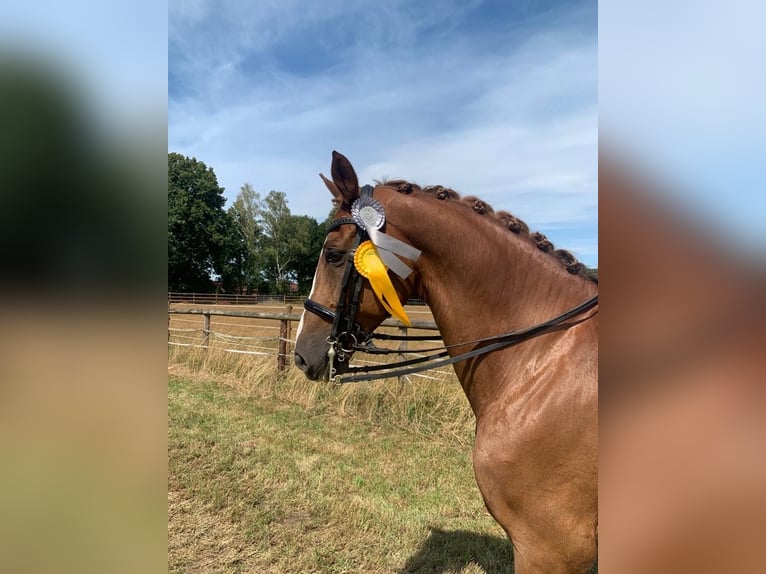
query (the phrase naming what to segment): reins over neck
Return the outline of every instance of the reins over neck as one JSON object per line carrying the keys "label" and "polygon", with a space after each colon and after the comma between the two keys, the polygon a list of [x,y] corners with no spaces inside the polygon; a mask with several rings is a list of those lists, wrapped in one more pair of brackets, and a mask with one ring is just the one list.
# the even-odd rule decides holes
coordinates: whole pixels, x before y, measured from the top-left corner
{"label": "reins over neck", "polygon": [[[519,344],[551,330],[555,327],[570,319],[582,314],[595,307],[598,303],[598,295],[594,295],[590,299],[571,309],[549,320],[536,325],[503,334],[467,342],[440,347],[444,351],[431,355],[389,364],[358,367],[351,367],[346,371],[353,374],[350,376],[335,376],[331,381],[338,384],[367,381],[384,378],[403,376],[452,364]],[[456,356],[442,359],[449,355],[448,349],[471,344],[484,345]],[[376,354],[401,353],[401,350],[377,349]],[[424,340],[418,337],[396,337],[397,340]],[[370,352],[370,348],[361,347],[359,350]],[[369,373],[374,371],[374,374],[363,374],[355,375],[352,373]],[[382,336],[378,337],[391,339],[395,337]]]}

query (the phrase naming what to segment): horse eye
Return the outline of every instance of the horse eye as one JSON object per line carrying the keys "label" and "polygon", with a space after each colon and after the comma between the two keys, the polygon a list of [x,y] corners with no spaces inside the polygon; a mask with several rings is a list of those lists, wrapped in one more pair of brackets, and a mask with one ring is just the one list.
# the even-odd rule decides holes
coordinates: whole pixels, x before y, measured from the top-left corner
{"label": "horse eye", "polygon": [[334,251],[327,251],[325,254],[325,259],[327,263],[335,265],[340,264],[344,260],[346,255],[345,251],[338,251],[332,250]]}

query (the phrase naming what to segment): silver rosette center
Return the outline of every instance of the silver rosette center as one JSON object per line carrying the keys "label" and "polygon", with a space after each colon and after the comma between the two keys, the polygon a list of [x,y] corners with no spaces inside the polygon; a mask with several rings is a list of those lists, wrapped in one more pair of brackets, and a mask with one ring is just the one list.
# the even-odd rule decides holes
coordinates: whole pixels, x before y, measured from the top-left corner
{"label": "silver rosette center", "polygon": [[361,197],[354,202],[351,209],[352,216],[357,224],[361,227],[367,229],[381,229],[385,222],[385,212],[383,206],[377,201],[368,197]]}

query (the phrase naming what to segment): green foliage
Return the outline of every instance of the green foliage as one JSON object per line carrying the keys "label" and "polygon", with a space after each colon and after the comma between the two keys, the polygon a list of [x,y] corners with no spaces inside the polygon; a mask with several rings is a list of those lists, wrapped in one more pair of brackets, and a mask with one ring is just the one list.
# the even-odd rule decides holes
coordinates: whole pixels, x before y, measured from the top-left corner
{"label": "green foliage", "polygon": [[299,293],[308,294],[324,236],[325,224],[319,225],[312,217],[291,215],[285,192],[272,190],[264,198],[248,183],[244,183],[229,211],[224,211],[225,199],[214,172],[202,162],[171,152],[168,157],[168,290],[207,292],[213,289],[212,275],[219,275],[223,291],[241,293],[266,292],[276,294],[289,294],[291,283],[297,283]]}
{"label": "green foliage", "polygon": [[263,280],[261,272],[261,259],[258,248],[262,235],[262,229],[260,223],[261,197],[249,183],[245,183],[241,189],[228,213],[232,221],[232,232],[230,238],[229,258],[224,269],[224,283],[227,291],[234,291],[240,293],[253,293],[263,289]]}
{"label": "green foliage", "polygon": [[264,233],[260,248],[265,263],[264,272],[269,283],[273,288],[273,293],[282,294],[288,292],[289,266],[293,259],[293,254],[290,246],[291,238],[290,222],[291,216],[285,192],[272,191],[265,197],[261,211],[261,217]]}
{"label": "green foliage", "polygon": [[303,294],[308,294],[311,288],[319,254],[325,237],[324,229],[313,218],[306,216],[291,216],[291,223],[294,235],[291,248],[295,251],[295,258],[291,269],[294,279],[297,283],[299,292]]}
{"label": "green foliage", "polygon": [[307,216],[296,216],[291,214],[285,192],[271,191],[264,199],[260,213],[260,219],[263,233],[260,239],[259,251],[263,265],[263,273],[273,293],[284,294],[288,292],[290,283],[294,281],[298,283],[299,292],[307,293],[310,287],[319,252],[324,236],[316,220]]}
{"label": "green foliage", "polygon": [[223,188],[219,187],[214,171],[202,162],[172,152],[168,156],[168,288],[173,291],[212,291],[211,274],[222,274],[224,266],[231,244],[232,225],[231,220],[224,210]]}

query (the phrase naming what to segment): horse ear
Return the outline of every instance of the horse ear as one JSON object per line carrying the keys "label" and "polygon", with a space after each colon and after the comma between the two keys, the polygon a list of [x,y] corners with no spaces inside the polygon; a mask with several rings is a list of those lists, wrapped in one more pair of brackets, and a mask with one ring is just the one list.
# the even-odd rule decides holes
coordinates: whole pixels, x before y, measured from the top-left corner
{"label": "horse ear", "polygon": [[343,200],[346,204],[351,205],[359,196],[358,178],[351,164],[347,158],[336,151],[332,151],[332,162],[331,171],[334,183],[341,195]]}
{"label": "horse ear", "polygon": [[325,177],[321,172],[319,175],[333,196],[333,204],[337,206],[339,204],[343,201],[343,197],[334,182]]}

